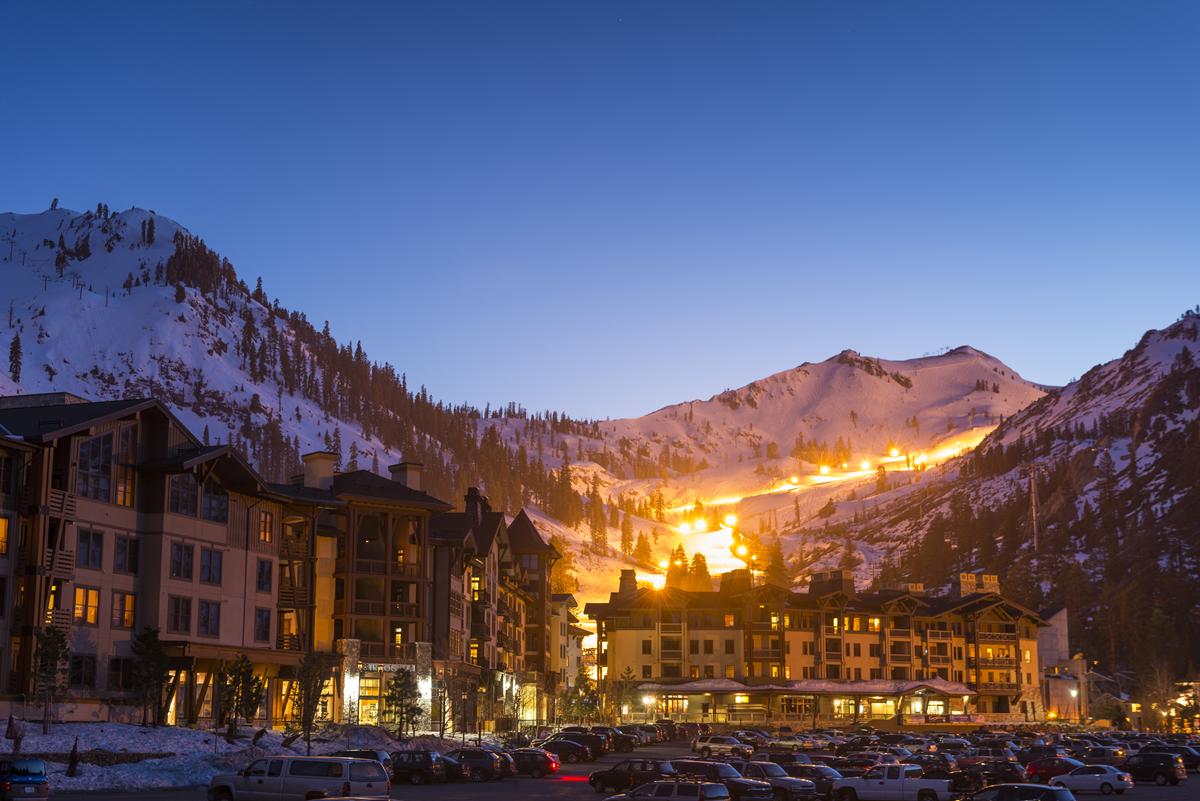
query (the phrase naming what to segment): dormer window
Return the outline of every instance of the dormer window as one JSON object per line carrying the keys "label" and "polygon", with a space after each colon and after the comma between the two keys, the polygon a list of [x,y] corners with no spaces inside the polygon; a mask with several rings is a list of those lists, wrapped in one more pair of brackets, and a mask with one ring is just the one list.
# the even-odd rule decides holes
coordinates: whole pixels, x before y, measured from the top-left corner
{"label": "dormer window", "polygon": [[79,441],[76,477],[76,493],[82,497],[132,508],[134,501],[136,446],[136,425],[127,425],[117,430]]}

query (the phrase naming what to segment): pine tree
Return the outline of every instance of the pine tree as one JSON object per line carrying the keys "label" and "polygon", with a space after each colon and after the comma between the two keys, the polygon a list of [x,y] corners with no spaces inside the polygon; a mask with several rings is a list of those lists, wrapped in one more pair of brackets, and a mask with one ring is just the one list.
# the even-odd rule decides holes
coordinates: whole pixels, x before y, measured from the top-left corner
{"label": "pine tree", "polygon": [[338,659],[337,654],[312,651],[306,651],[297,669],[297,696],[296,703],[300,718],[300,730],[306,744],[306,753],[311,756],[311,739],[317,712],[325,685]]}
{"label": "pine tree", "polygon": [[153,244],[155,240],[155,220],[152,215],[148,220],[146,226],[146,238],[147,244]]}
{"label": "pine tree", "polygon": [[407,731],[414,729],[419,721],[422,711],[420,691],[415,673],[408,669],[400,669],[389,682],[381,702],[385,718],[397,724],[397,737],[403,737]]}
{"label": "pine tree", "polygon": [[706,557],[701,553],[697,552],[692,558],[688,581],[689,589],[699,592],[712,592],[712,580],[707,565]]}
{"label": "pine tree", "polygon": [[790,588],[791,580],[780,538],[776,535],[767,549],[765,572],[764,576],[767,583],[786,588]]}
{"label": "pine tree", "polygon": [[642,563],[648,563],[653,559],[651,548],[648,540],[644,532],[638,532],[637,541],[632,554],[635,560]]}
{"label": "pine tree", "polygon": [[622,516],[620,525],[621,535],[620,546],[622,554],[627,558],[632,556],[634,548],[633,526],[631,516],[627,513]]}
{"label": "pine tree", "polygon": [[223,711],[227,728],[226,738],[230,743],[236,739],[237,733],[238,719],[243,718],[248,722],[252,722],[256,716],[264,696],[265,684],[262,678],[254,676],[252,664],[245,654],[241,654],[235,661],[229,670],[221,673],[220,682],[224,704]]}
{"label": "pine tree", "polygon": [[14,335],[10,345],[9,361],[10,377],[15,384],[20,382],[22,367],[22,349],[19,331]]}
{"label": "pine tree", "polygon": [[672,551],[666,573],[665,586],[686,589],[689,573],[688,558],[681,544]]}
{"label": "pine tree", "polygon": [[147,626],[132,637],[130,646],[133,665],[131,682],[139,700],[142,705],[142,726],[147,724],[150,710],[153,703],[153,725],[157,726],[160,721],[162,697],[167,675],[167,658],[159,637],[159,629]]}
{"label": "pine tree", "polygon": [[51,626],[43,629],[37,635],[34,671],[35,688],[43,703],[43,734],[49,734],[49,730],[53,706],[56,700],[65,690],[65,679],[70,657],[70,648],[65,632],[60,628]]}

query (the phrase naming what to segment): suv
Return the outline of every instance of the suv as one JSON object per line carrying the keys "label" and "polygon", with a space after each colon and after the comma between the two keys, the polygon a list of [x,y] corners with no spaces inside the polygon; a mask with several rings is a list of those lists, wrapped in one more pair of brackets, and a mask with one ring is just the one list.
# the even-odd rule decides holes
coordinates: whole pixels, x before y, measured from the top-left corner
{"label": "suv", "polygon": [[744,778],[737,769],[724,762],[686,759],[672,761],[677,774],[712,782],[719,782],[725,785],[733,801],[772,801],[774,797],[774,790],[767,782]]}
{"label": "suv", "polygon": [[516,771],[521,774],[527,774],[534,778],[540,778],[548,774],[556,773],[559,768],[559,762],[557,757],[542,749],[530,748],[523,748],[510,752]]}
{"label": "suv", "polygon": [[623,794],[611,796],[609,801],[628,801],[628,799],[670,798],[682,801],[730,801],[730,793],[724,785],[718,783],[682,780],[659,780],[642,785]]}
{"label": "suv", "polygon": [[598,792],[614,792],[631,789],[655,780],[675,776],[677,772],[670,761],[646,758],[638,759],[626,759],[605,770],[595,771],[588,777],[589,784]]}
{"label": "suv", "polygon": [[1184,765],[1187,770],[1200,772],[1200,752],[1194,748],[1186,745],[1167,745],[1163,746],[1147,746],[1139,752],[1143,754],[1160,753],[1168,753],[1177,755],[1181,757]]}
{"label": "suv", "polygon": [[632,752],[634,748],[640,745],[641,738],[636,735],[625,733],[613,727],[601,726],[593,726],[591,730],[593,733],[606,735],[611,749],[615,752],[622,753],[627,753]]}
{"label": "suv", "polygon": [[481,748],[461,748],[456,750],[448,752],[448,756],[456,760],[462,767],[464,776],[472,781],[482,781],[492,779],[501,779],[505,776],[499,755]]}
{"label": "suv", "polygon": [[16,755],[6,755],[0,761],[0,799],[35,798],[48,798],[49,788],[44,760],[33,758],[26,758]]}
{"label": "suv", "polygon": [[1168,784],[1176,785],[1187,778],[1186,768],[1180,756],[1174,754],[1147,752],[1143,750],[1127,758],[1121,766],[1123,770],[1131,775],[1135,781],[1153,781],[1160,786]]}
{"label": "suv", "polygon": [[417,785],[437,781],[444,781],[448,779],[446,762],[437,751],[399,751],[394,754],[392,760],[392,774],[394,782],[406,782]]}
{"label": "suv", "polygon": [[351,749],[334,752],[329,756],[363,759],[372,759],[379,762],[390,772],[393,760],[391,754],[384,750]]}
{"label": "suv", "polygon": [[766,782],[773,788],[776,801],[812,801],[816,793],[814,782],[804,779],[792,777],[782,766],[770,761],[731,761],[729,764],[740,772],[744,777]]}
{"label": "suv", "polygon": [[748,745],[733,737],[718,735],[701,735],[692,744],[692,751],[706,757],[716,755],[750,758],[753,752],[752,746]]}
{"label": "suv", "polygon": [[338,757],[274,757],[255,760],[247,767],[235,774],[216,775],[211,779],[208,791],[209,801],[242,801],[246,799],[269,798],[285,801],[297,801],[334,796],[355,796],[386,799],[390,794],[391,781],[379,761]]}

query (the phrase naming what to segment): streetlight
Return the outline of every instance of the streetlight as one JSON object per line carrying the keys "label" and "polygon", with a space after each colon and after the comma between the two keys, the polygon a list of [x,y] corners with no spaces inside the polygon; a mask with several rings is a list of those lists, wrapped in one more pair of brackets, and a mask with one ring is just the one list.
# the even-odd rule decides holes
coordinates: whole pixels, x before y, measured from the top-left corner
{"label": "streetlight", "polygon": [[1078,688],[1073,687],[1069,689],[1069,693],[1072,699],[1072,705],[1074,713],[1074,719],[1078,722],[1081,717],[1077,699],[1078,699],[1079,692]]}
{"label": "streetlight", "polygon": [[650,719],[651,709],[655,702],[654,696],[650,695],[644,695],[641,700],[645,708],[645,712],[647,721],[648,723]]}

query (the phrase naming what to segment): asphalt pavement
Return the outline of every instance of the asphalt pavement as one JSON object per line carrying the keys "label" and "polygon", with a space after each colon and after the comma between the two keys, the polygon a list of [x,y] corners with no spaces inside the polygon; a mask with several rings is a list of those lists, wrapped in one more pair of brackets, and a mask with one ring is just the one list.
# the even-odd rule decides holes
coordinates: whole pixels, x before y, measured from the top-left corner
{"label": "asphalt pavement", "polygon": [[[627,758],[629,754],[607,754],[592,763],[564,764],[557,775],[538,779],[520,777],[479,783],[461,782],[415,786],[399,784],[393,788],[392,798],[407,801],[496,801],[500,799],[519,799],[523,801],[598,801],[602,798],[587,784],[587,777],[593,771]],[[136,801],[206,801],[206,789],[200,787],[175,790],[162,790],[139,793],[119,792],[95,793],[53,793],[55,801],[114,801],[132,798]],[[1200,801],[1200,775],[1191,774],[1189,780],[1176,787],[1158,787],[1152,784],[1141,784],[1123,795],[1121,801]],[[664,757],[681,756],[688,752],[688,743],[681,741],[639,748],[634,755]],[[1092,798],[1087,795],[1079,795],[1080,801]]]}

